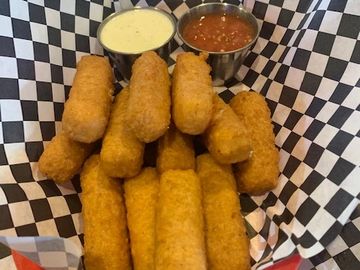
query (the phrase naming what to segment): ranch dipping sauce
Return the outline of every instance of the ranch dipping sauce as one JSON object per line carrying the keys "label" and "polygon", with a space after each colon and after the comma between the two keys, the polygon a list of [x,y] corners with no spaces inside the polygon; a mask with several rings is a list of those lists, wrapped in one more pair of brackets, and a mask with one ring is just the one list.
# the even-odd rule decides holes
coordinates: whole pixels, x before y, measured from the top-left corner
{"label": "ranch dipping sauce", "polygon": [[115,15],[102,27],[99,39],[102,45],[108,50],[119,53],[128,54],[138,54],[147,51],[159,48],[170,40],[174,34],[175,28],[173,22],[165,12],[156,9],[140,8],[135,8]]}

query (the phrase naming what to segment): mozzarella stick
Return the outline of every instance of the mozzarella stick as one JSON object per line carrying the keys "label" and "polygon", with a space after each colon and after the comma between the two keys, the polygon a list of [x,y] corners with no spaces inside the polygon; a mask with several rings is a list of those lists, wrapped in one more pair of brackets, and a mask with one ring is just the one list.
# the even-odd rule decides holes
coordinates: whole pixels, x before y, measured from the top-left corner
{"label": "mozzarella stick", "polygon": [[195,169],[195,154],[192,139],[190,135],[184,134],[179,131],[172,125],[165,135],[159,139],[158,147],[157,168],[160,173],[172,169]]}
{"label": "mozzarella stick", "polygon": [[205,223],[205,228],[206,248],[209,267],[210,270],[227,270],[250,269],[250,264],[249,241],[246,234],[245,224],[240,212],[240,202],[237,192],[235,179],[232,170],[231,165],[217,163],[210,154],[204,154],[197,157],[197,172],[202,184],[203,194],[203,200]]}
{"label": "mozzarella stick", "polygon": [[127,120],[129,125],[139,140],[148,143],[156,140],[165,133],[170,123],[170,80],[166,62],[162,59],[153,51],[149,51],[144,53],[137,59],[132,67],[132,74],[129,85],[130,91],[127,114],[128,116]]}
{"label": "mozzarella stick", "polygon": [[235,113],[228,104],[226,104],[216,93],[213,98],[214,102],[214,113],[209,126],[203,136],[205,144],[211,154],[219,163],[228,164],[239,162],[248,159],[251,150],[250,139],[244,123]]}
{"label": "mozzarella stick", "polygon": [[40,172],[57,182],[61,183],[72,179],[79,171],[83,164],[85,160],[91,153],[94,147],[94,144],[86,144],[74,141],[62,132],[55,136],[47,146],[41,156],[38,164]]}
{"label": "mozzarella stick", "polygon": [[131,251],[134,268],[136,270],[154,270],[155,268],[154,260],[155,244],[155,210],[159,187],[159,177],[155,168],[147,167],[142,170],[140,174],[132,178],[126,179],[124,183],[125,198],[128,226],[130,235]]}
{"label": "mozzarella stick", "polygon": [[137,138],[129,128],[126,121],[126,115],[129,93],[128,88],[124,88],[116,97],[113,105],[112,106],[111,114],[109,122],[103,141],[100,155],[102,168],[108,176],[121,178],[134,176],[140,171],[143,161],[144,147],[144,143],[139,141]]}
{"label": "mozzarella stick", "polygon": [[99,155],[93,155],[86,161],[80,178],[82,190],[82,198],[84,229],[84,246],[85,268],[88,270],[96,270],[100,269],[107,270],[117,269],[122,270],[127,270],[131,268],[128,238],[126,222],[126,212],[123,197],[122,187],[119,181],[106,175],[101,168]]}
{"label": "mozzarella stick", "polygon": [[206,269],[206,259],[204,237],[204,230],[202,206],[202,198],[200,181],[193,170],[169,170],[162,174],[160,180],[160,190],[159,194],[156,218],[155,266],[155,270],[181,270],[185,269],[190,270],[201,270]]}
{"label": "mozzarella stick", "polygon": [[203,133],[209,124],[212,114],[213,101],[212,100],[213,93],[211,76],[210,75],[211,67],[205,62],[207,56],[201,54],[198,56],[191,52],[187,52],[177,56],[176,64],[173,72],[172,89],[172,117],[178,129],[184,133],[195,135]]}
{"label": "mozzarella stick", "polygon": [[103,57],[95,56],[83,56],[77,66],[77,70],[68,99],[65,104],[62,120],[63,129],[71,139],[81,142],[88,143],[94,142],[102,137],[105,131],[109,116],[112,99],[113,89],[113,75],[111,67],[107,59]]}
{"label": "mozzarella stick", "polygon": [[278,182],[279,168],[279,153],[275,145],[275,138],[270,116],[270,111],[263,96],[255,92],[239,92],[232,100],[230,105],[238,116],[244,121],[245,125],[249,132],[253,151],[251,156],[248,161],[235,164],[235,176],[237,180],[239,191],[253,195],[260,195],[276,187]]}

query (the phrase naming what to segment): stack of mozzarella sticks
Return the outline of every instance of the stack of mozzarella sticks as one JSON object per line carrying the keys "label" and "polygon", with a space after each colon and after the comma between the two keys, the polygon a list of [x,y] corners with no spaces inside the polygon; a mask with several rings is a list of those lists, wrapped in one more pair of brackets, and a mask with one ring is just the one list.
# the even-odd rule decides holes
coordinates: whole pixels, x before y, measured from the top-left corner
{"label": "stack of mozzarella sticks", "polygon": [[[276,187],[278,176],[278,152],[275,146],[269,110],[263,97],[255,92],[240,92],[227,104],[213,91],[210,73],[211,69],[206,62],[207,54],[183,53],[179,55],[171,79],[165,61],[154,52],[146,52],[134,62],[130,83],[112,101],[113,89],[113,75],[108,59],[96,56],[84,56],[79,63],[73,85],[63,113],[62,132],[55,136],[46,148],[39,161],[39,168],[42,173],[59,183],[70,180],[80,169],[85,241],[85,265],[87,270],[98,269],[178,270],[225,269],[250,269],[249,242],[241,212],[238,192],[253,195],[262,194]],[[145,144],[157,141],[156,167],[143,167]],[[195,156],[193,136],[199,136],[209,152]],[[102,139],[101,150],[90,156],[95,150],[95,142]]]}

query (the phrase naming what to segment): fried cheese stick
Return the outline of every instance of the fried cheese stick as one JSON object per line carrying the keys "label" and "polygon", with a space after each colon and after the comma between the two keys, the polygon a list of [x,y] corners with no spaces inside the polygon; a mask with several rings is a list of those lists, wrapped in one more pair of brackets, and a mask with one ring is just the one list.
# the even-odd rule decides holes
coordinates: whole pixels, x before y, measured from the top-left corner
{"label": "fried cheese stick", "polygon": [[275,145],[275,138],[270,116],[270,111],[263,96],[255,92],[240,92],[231,100],[230,105],[238,116],[244,121],[245,125],[248,130],[250,135],[253,153],[247,161],[235,164],[235,176],[237,180],[239,191],[253,195],[260,195],[276,187],[278,182],[279,168],[279,153]]}
{"label": "fried cheese stick", "polygon": [[231,165],[217,163],[213,157],[209,154],[203,154],[197,157],[197,172],[202,184],[204,213],[205,219],[205,229],[206,247],[209,270],[236,270],[241,269],[243,270],[250,269],[250,264],[249,241],[246,234],[245,224],[240,212],[240,204],[239,197],[237,193],[236,182],[232,170]]}
{"label": "fried cheese stick", "polygon": [[119,269],[120,270],[131,269],[130,256],[126,220],[126,213],[121,183],[117,180],[106,175],[101,168],[99,155],[93,155],[86,161],[80,178],[82,190],[82,197],[84,228],[84,234],[85,266],[87,270],[96,270],[100,269],[107,270]]}
{"label": "fried cheese stick", "polygon": [[238,117],[228,104],[226,104],[216,93],[213,98],[214,102],[214,113],[209,126],[203,135],[206,146],[213,157],[221,164],[229,164],[238,162],[248,159],[251,150],[250,139],[244,123]]}
{"label": "fried cheese stick", "polygon": [[202,197],[200,180],[193,170],[169,170],[162,174],[160,180],[160,187],[156,217],[155,267],[156,270],[202,270],[206,269],[206,259],[204,237],[204,226],[202,206]]}
{"label": "fried cheese stick", "polygon": [[114,86],[113,85],[113,73],[110,64],[106,58],[97,56],[83,56],[77,65],[77,70],[68,99],[65,104],[62,120],[63,130],[72,139],[80,142],[89,143],[94,142],[102,137],[105,131],[109,116]]}
{"label": "fried cheese stick", "polygon": [[154,258],[155,252],[155,210],[159,188],[159,177],[155,168],[148,167],[144,169],[135,177],[126,179],[124,182],[125,200],[127,212],[127,219],[130,236],[131,251],[134,268],[136,270],[155,270]]}
{"label": "fried cheese stick", "polygon": [[128,124],[138,138],[140,140],[147,143],[154,141],[165,133],[170,123],[170,81],[167,64],[154,51],[150,51],[144,53],[137,59],[132,67],[132,74],[129,85],[130,91],[127,113]]}
{"label": "fried cheese stick", "polygon": [[208,56],[201,54],[198,56],[191,52],[186,52],[177,56],[176,64],[173,72],[172,87],[172,117],[177,127],[181,132],[193,135],[197,135],[203,133],[209,124],[212,114],[213,103],[212,98],[213,95],[212,82],[210,74],[211,68],[205,61]]}
{"label": "fried cheese stick", "polygon": [[174,169],[180,169],[184,170],[189,169],[195,169],[195,154],[192,139],[190,135],[182,133],[172,124],[168,131],[159,140],[158,146],[157,167],[160,174],[167,170]]}
{"label": "fried cheese stick", "polygon": [[87,144],[74,141],[68,137],[65,133],[61,132],[52,138],[51,142],[47,146],[41,156],[38,163],[39,169],[43,174],[57,182],[61,183],[72,179],[73,176],[78,173],[85,160],[91,153],[94,147],[94,144]]}
{"label": "fried cheese stick", "polygon": [[144,143],[139,141],[138,139],[129,128],[126,121],[126,115],[129,93],[128,88],[124,88],[116,97],[112,107],[110,119],[104,136],[100,155],[102,168],[108,176],[121,178],[134,176],[140,171],[143,161],[144,147],[145,147]]}

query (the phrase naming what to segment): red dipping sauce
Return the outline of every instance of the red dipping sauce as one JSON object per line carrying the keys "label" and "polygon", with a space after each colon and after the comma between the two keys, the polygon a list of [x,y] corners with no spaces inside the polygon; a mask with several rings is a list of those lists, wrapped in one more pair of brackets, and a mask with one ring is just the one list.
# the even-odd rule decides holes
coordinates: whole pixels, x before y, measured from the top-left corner
{"label": "red dipping sauce", "polygon": [[242,18],[236,15],[220,13],[218,14],[210,14],[190,20],[184,27],[182,34],[183,38],[190,44],[196,48],[211,52],[226,52],[239,49],[245,46],[251,42],[255,36],[255,32],[250,24]]}

